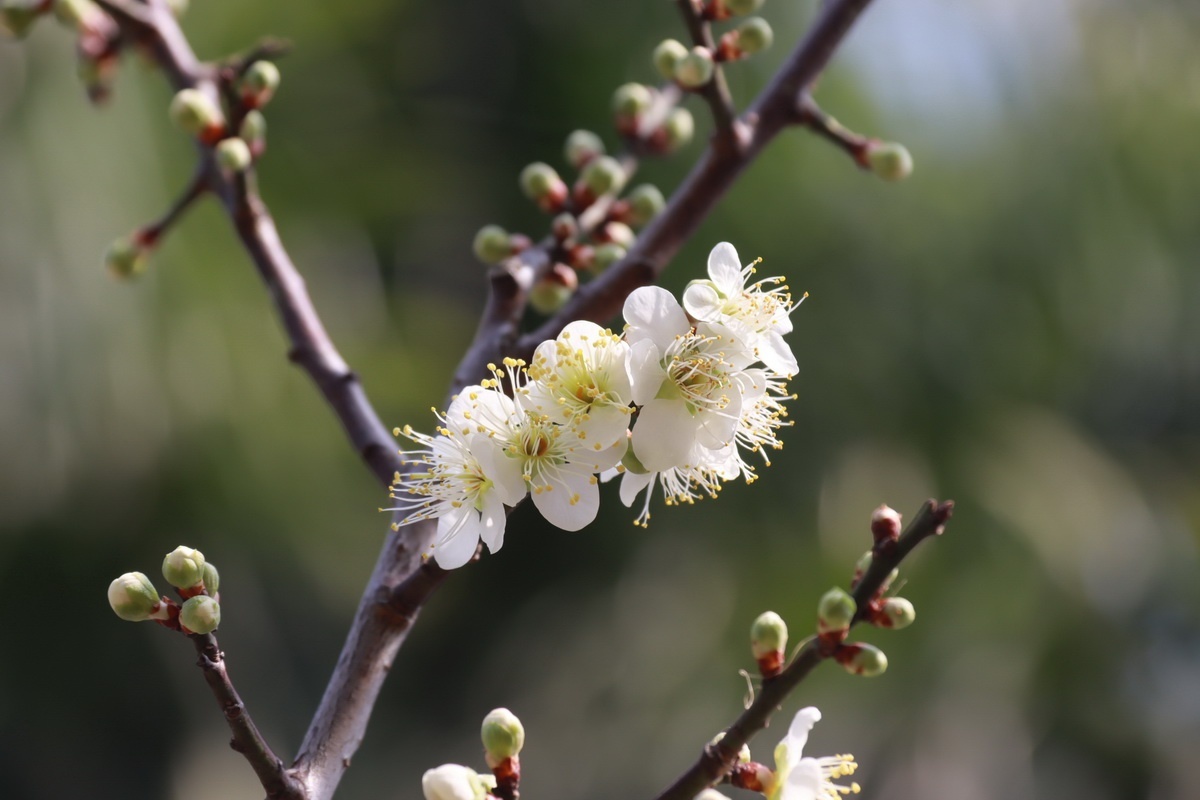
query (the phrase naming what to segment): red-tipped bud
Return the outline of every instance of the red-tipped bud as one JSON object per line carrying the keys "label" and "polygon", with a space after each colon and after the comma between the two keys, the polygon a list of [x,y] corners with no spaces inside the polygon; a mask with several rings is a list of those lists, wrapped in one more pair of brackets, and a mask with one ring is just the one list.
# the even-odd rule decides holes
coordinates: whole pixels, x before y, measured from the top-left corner
{"label": "red-tipped bud", "polygon": [[883,543],[896,541],[900,537],[902,521],[900,514],[885,504],[875,509],[871,517],[871,530],[877,547]]}

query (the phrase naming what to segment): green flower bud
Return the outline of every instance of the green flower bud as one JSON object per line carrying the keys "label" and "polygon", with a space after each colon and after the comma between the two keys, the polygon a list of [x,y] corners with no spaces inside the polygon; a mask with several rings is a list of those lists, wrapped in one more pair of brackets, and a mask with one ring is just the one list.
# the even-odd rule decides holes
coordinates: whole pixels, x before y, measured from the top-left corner
{"label": "green flower bud", "polygon": [[215,566],[210,562],[206,561],[203,566],[202,571],[202,581],[206,591],[210,596],[214,596],[218,593],[220,581],[218,571]]}
{"label": "green flower bud", "polygon": [[750,634],[752,654],[756,660],[761,659],[769,655],[785,650],[788,639],[788,630],[785,622],[776,612],[768,611],[761,614],[752,625]]}
{"label": "green flower bud", "polygon": [[277,66],[273,62],[260,60],[255,62],[246,70],[241,79],[241,89],[243,100],[254,107],[260,107],[269,101],[280,84],[281,75]]}
{"label": "green flower bud", "polygon": [[880,620],[882,626],[898,630],[908,627],[915,621],[915,608],[909,600],[899,597],[887,598],[882,609],[883,620]]}
{"label": "green flower bud", "polygon": [[455,764],[446,764],[425,772],[422,779],[422,789],[425,800],[484,800],[490,789],[495,788],[496,783],[493,776],[481,776],[470,768]]}
{"label": "green flower bud", "polygon": [[842,646],[835,655],[835,659],[851,674],[867,677],[875,677],[884,673],[888,665],[887,657],[882,651],[872,645],[863,643]]}
{"label": "green flower bud", "polygon": [[612,109],[617,116],[631,118],[636,117],[645,112],[651,105],[653,101],[653,96],[649,88],[639,83],[627,83],[617,88],[612,99]]}
{"label": "green flower bud", "polygon": [[773,30],[767,21],[760,17],[753,17],[744,21],[737,29],[737,45],[740,50],[748,55],[763,51],[769,48],[773,42]]}
{"label": "green flower bud", "polygon": [[180,624],[190,632],[198,634],[204,634],[211,633],[219,627],[221,616],[219,603],[213,598],[205,595],[198,595],[185,601],[181,607],[179,617]]}
{"label": "green flower bud", "polygon": [[714,61],[711,51],[704,47],[698,46],[692,48],[684,58],[677,64],[674,76],[676,81],[686,89],[697,89],[712,80],[714,69]]}
{"label": "green flower bud", "polygon": [[265,150],[267,123],[264,115],[259,110],[250,110],[245,116],[239,129],[239,138],[246,142],[252,154],[257,157]]}
{"label": "green flower bud", "polygon": [[630,226],[622,222],[616,221],[606,222],[596,238],[602,241],[619,245],[627,250],[636,243],[636,235]]}
{"label": "green flower bud", "polygon": [[243,172],[250,167],[253,159],[250,149],[245,141],[237,137],[231,137],[223,140],[216,145],[215,150],[216,161],[222,169],[236,173]]}
{"label": "green flower bud", "polygon": [[484,718],[481,729],[481,738],[489,765],[493,765],[518,755],[523,747],[525,738],[525,731],[520,721],[512,712],[505,708],[498,708],[488,713]]}
{"label": "green flower bud", "polygon": [[567,137],[564,148],[565,159],[573,167],[578,169],[595,157],[605,153],[605,145],[599,136],[591,131],[579,129],[574,131]]}
{"label": "green flower bud", "polygon": [[180,546],[165,556],[162,567],[163,576],[168,583],[177,588],[186,589],[197,585],[203,581],[203,566],[206,560],[200,551],[184,546]]}
{"label": "green flower bud", "polygon": [[492,224],[483,226],[477,233],[473,242],[474,255],[486,264],[497,264],[509,257],[513,253],[508,232],[500,226]]}
{"label": "green flower bud", "polygon": [[[609,267],[625,258],[627,251],[625,247],[611,242],[595,247],[591,270],[594,274],[598,274],[604,271]],[[627,450],[626,458],[632,457],[632,450]],[[640,473],[634,470],[635,474],[642,474],[646,471],[642,469]]]}
{"label": "green flower bud", "polygon": [[166,3],[172,13],[173,16],[177,18],[182,18],[189,8],[189,0],[166,0]]}
{"label": "green flower bud", "polygon": [[731,14],[739,16],[747,15],[756,11],[763,5],[764,0],[724,0],[724,4],[726,8]]}
{"label": "green flower bud", "polygon": [[831,589],[821,598],[818,608],[818,632],[823,634],[831,632],[844,631],[849,628],[857,609],[854,598],[842,589],[836,587]]}
{"label": "green flower bud", "polygon": [[662,193],[656,186],[649,184],[643,184],[634,188],[626,197],[629,209],[629,223],[639,227],[646,224],[659,214],[665,207],[665,200]]}
{"label": "green flower bud", "polygon": [[64,24],[73,27],[84,27],[99,14],[103,13],[97,5],[91,0],[54,0],[53,9],[56,17]]}
{"label": "green flower bud", "polygon": [[617,160],[609,156],[600,156],[588,162],[580,174],[580,179],[594,196],[598,196],[611,192],[620,191],[626,179],[625,171]]}
{"label": "green flower bud", "polygon": [[550,166],[542,162],[536,162],[528,165],[522,170],[519,179],[520,186],[525,195],[535,201],[541,201],[546,198],[555,195],[566,196],[566,187],[556,171]]}
{"label": "green flower bud", "polygon": [[116,239],[111,243],[106,251],[104,258],[105,267],[112,276],[119,279],[129,279],[141,274],[147,269],[149,248],[135,235]]}
{"label": "green flower bud", "polygon": [[578,285],[578,278],[574,269],[564,264],[555,263],[550,272],[533,286],[529,294],[529,303],[537,312],[546,315],[552,314],[564,305],[574,293]]}
{"label": "green flower bud", "polygon": [[677,107],[669,114],[665,124],[665,138],[668,151],[673,151],[687,145],[692,140],[695,128],[693,115],[685,108]]}
{"label": "green flower bud", "polygon": [[197,89],[184,89],[177,93],[171,103],[169,111],[170,118],[175,125],[189,134],[202,137],[211,136],[213,130],[224,125],[224,117],[218,105],[207,95]]}
{"label": "green flower bud", "polygon": [[1,0],[0,5],[0,28],[7,31],[17,38],[23,38],[45,11],[40,0]]}
{"label": "green flower bud", "polygon": [[[738,753],[738,762],[743,764],[751,762],[751,752],[747,744],[743,744]],[[725,732],[719,732],[710,742],[710,744],[717,744],[725,738]]]}
{"label": "green flower bud", "polygon": [[656,69],[662,77],[668,80],[673,80],[677,66],[688,54],[687,48],[680,42],[674,39],[666,39],[659,44],[653,52],[653,62]]}
{"label": "green flower bud", "polygon": [[147,576],[139,572],[129,572],[112,581],[108,589],[108,600],[115,614],[125,621],[143,621],[151,619],[160,605],[160,596]]}
{"label": "green flower bud", "polygon": [[913,169],[913,161],[909,152],[903,145],[893,142],[873,142],[868,145],[866,153],[866,160],[871,170],[877,175],[883,179],[891,182],[903,180],[909,176]]}

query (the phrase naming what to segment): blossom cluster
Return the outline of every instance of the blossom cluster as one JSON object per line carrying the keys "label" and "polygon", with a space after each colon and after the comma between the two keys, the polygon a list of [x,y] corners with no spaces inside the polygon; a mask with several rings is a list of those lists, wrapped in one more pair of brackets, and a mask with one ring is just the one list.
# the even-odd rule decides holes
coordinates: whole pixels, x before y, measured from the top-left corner
{"label": "blossom cluster", "polygon": [[396,431],[419,446],[402,454],[413,469],[397,474],[391,495],[404,515],[395,526],[436,518],[438,527],[431,554],[442,568],[455,568],[469,562],[481,540],[492,553],[502,546],[507,510],[529,495],[539,512],[555,526],[573,532],[592,522],[599,508],[599,481],[620,475],[620,498],[627,507],[646,492],[637,524],[646,525],[654,485],[660,485],[668,506],[717,494],[723,482],[742,477],[749,483],[757,476],[745,453],[758,453],[769,466],[767,450],[781,447],[777,432],[786,423],[787,380],[796,373],[797,362],[783,336],[791,331],[790,313],[797,307],[781,277],[753,280],[756,262],[743,267],[732,244],[718,243],[708,258],[708,278],[689,283],[680,302],[662,287],[641,287],[629,295],[624,306],[625,329],[620,335],[585,320],[568,324],[555,340],[542,342],[529,362],[506,358],[502,367],[489,365],[493,377],[462,390],[439,417],[436,435],[420,433],[408,426]]}

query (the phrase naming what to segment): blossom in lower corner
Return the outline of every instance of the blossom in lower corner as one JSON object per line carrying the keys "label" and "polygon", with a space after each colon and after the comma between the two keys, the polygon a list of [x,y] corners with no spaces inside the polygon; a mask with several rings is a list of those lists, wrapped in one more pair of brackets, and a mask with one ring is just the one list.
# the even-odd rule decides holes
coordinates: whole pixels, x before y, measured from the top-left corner
{"label": "blossom in lower corner", "polygon": [[858,769],[852,755],[840,755],[820,758],[802,757],[802,752],[814,724],[822,718],[816,707],[807,707],[797,712],[785,737],[777,746],[775,752],[776,772],[770,789],[766,794],[768,800],[835,800],[847,794],[857,794],[860,790],[859,784],[853,782],[848,785],[833,783],[837,779],[851,775]]}
{"label": "blossom in lower corner", "polygon": [[[405,516],[394,525],[398,527],[425,519],[436,519],[438,526],[431,554],[444,570],[460,567],[470,561],[480,540],[494,553],[502,546],[506,520],[505,506],[515,506],[525,495],[525,486],[518,465],[506,457],[490,431],[464,422],[474,412],[475,398],[485,391],[489,397],[495,393],[478,386],[470,387],[452,401],[436,436],[416,432],[409,425],[397,432],[422,446],[418,449],[403,453],[407,463],[416,466],[412,471],[397,474],[390,496],[399,503],[388,510],[404,512]],[[500,395],[510,406],[512,401]]]}
{"label": "blossom in lower corner", "polygon": [[708,259],[709,278],[691,281],[683,293],[683,306],[695,320],[724,325],[740,334],[767,368],[780,375],[790,377],[797,372],[797,360],[782,336],[792,331],[790,314],[796,307],[783,277],[770,277],[746,285],[754,273],[757,261],[743,267],[733,245],[724,241],[713,248]]}
{"label": "blossom in lower corner", "polygon": [[422,789],[425,800],[484,800],[491,789],[495,787],[495,778],[490,775],[480,775],[470,768],[456,764],[445,764],[425,772],[422,778]]}

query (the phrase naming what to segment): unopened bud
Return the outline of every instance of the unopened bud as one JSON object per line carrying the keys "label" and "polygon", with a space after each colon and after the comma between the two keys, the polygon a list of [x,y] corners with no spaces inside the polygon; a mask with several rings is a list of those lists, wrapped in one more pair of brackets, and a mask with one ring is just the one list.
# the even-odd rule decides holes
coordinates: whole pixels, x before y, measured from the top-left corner
{"label": "unopened bud", "polygon": [[215,566],[211,562],[205,561],[202,570],[202,580],[205,590],[209,595],[214,597],[218,594],[220,582],[219,573]]}
{"label": "unopened bud", "polygon": [[230,137],[219,142],[215,148],[215,157],[218,164],[222,169],[236,173],[241,173],[250,167],[253,159],[249,146],[245,141],[237,137]]}
{"label": "unopened bud", "polygon": [[208,143],[213,143],[224,125],[224,116],[214,100],[204,93],[195,89],[184,89],[176,94],[170,105],[169,114],[173,123],[186,132],[200,138]]}
{"label": "unopened bud", "polygon": [[882,607],[882,611],[878,618],[877,622],[880,626],[898,630],[908,627],[915,621],[915,608],[909,600],[899,597],[887,598]]}
{"label": "unopened bud", "polygon": [[81,29],[86,29],[94,25],[97,15],[102,15],[103,11],[91,0],[54,0],[53,9],[56,17],[66,25]]}
{"label": "unopened bud", "polygon": [[872,512],[870,527],[876,544],[886,541],[894,541],[898,539],[901,531],[901,517],[899,513],[885,504],[880,506]]}
{"label": "unopened bud", "polygon": [[489,790],[495,786],[495,780],[490,776],[481,776],[470,768],[455,764],[446,764],[425,772],[422,779],[422,789],[425,800],[484,800]]}
{"label": "unopened bud", "polygon": [[690,111],[684,108],[677,107],[669,114],[664,127],[667,152],[671,152],[687,145],[692,140],[695,128],[694,119]]}
{"label": "unopened bud", "polygon": [[542,162],[536,162],[530,164],[523,169],[519,178],[519,184],[524,194],[539,205],[543,210],[556,211],[560,208],[567,195],[567,187],[558,174],[551,166]]}
{"label": "unopened bud", "polygon": [[253,108],[258,108],[267,104],[273,96],[281,81],[281,75],[277,66],[273,62],[260,60],[253,63],[242,76],[241,83],[241,94],[244,103]]}
{"label": "unopened bud", "polygon": [[219,627],[221,616],[219,603],[213,598],[205,595],[199,595],[187,599],[180,608],[179,621],[182,626],[192,633],[199,634],[209,634]]}
{"label": "unopened bud", "polygon": [[498,264],[513,254],[509,234],[503,227],[492,224],[481,228],[474,237],[473,245],[474,255],[486,264]]}
{"label": "unopened bud", "polygon": [[[591,267],[592,272],[598,274],[604,271],[609,267],[625,258],[627,252],[626,248],[614,243],[607,243],[598,246],[594,249]],[[633,450],[628,450],[626,455],[631,455]]]}
{"label": "unopened bud", "polygon": [[653,52],[653,64],[662,77],[668,80],[673,80],[675,76],[675,71],[678,65],[688,54],[687,48],[680,42],[674,39],[667,39],[660,43]]}
{"label": "unopened bud", "polygon": [[823,635],[832,633],[845,632],[849,627],[855,615],[857,608],[854,598],[842,589],[835,586],[823,595],[818,605],[818,633]]}
{"label": "unopened bud", "polygon": [[258,110],[251,110],[245,115],[239,129],[239,138],[246,142],[250,149],[252,155],[256,158],[261,156],[266,148],[266,142],[267,124],[265,116]]}
{"label": "unopened bud", "polygon": [[883,142],[873,141],[868,146],[866,152],[866,161],[870,169],[881,178],[888,181],[899,181],[908,177],[913,169],[913,161],[909,152],[903,145],[893,142]]}
{"label": "unopened bud", "polygon": [[164,557],[162,568],[164,579],[171,585],[181,589],[187,589],[201,583],[203,579],[203,566],[205,562],[204,556],[200,551],[184,546],[179,546]]}
{"label": "unopened bud", "polygon": [[724,4],[726,8],[731,14],[740,16],[752,13],[758,10],[763,4],[764,0],[724,0]]}
{"label": "unopened bud", "polygon": [[562,241],[575,237],[579,231],[579,227],[576,217],[570,213],[565,212],[555,217],[551,224],[551,230],[554,236],[557,240]]}
{"label": "unopened bud", "polygon": [[[738,763],[749,763],[751,760],[751,752],[747,744],[743,744],[738,753],[737,758]],[[715,736],[711,741],[710,744],[717,744],[725,738],[726,733],[722,731]]]}
{"label": "unopened bud", "polygon": [[490,766],[519,755],[525,741],[525,731],[520,721],[512,712],[505,708],[498,708],[488,713],[484,718],[481,729],[481,739],[484,747],[486,760]]}
{"label": "unopened bud", "polygon": [[29,31],[36,22],[48,9],[42,0],[0,0],[0,29],[6,30],[15,37],[22,38],[27,35]]}
{"label": "unopened bud", "polygon": [[686,89],[696,89],[708,83],[712,78],[714,70],[714,63],[713,56],[710,50],[700,45],[692,48],[684,58],[677,64],[674,77],[677,82]]}
{"label": "unopened bud", "polygon": [[112,276],[119,279],[127,279],[135,277],[145,271],[149,260],[149,248],[139,236],[133,235],[116,239],[111,243],[106,251],[104,258],[105,267]]}
{"label": "unopened bud", "polygon": [[626,179],[625,171],[616,159],[609,156],[600,156],[589,162],[581,172],[580,180],[594,196],[598,196],[621,189]]}
{"label": "unopened bud", "polygon": [[115,55],[106,55],[102,57],[93,57],[81,54],[77,64],[77,74],[84,87],[89,99],[94,103],[101,103],[107,100],[111,94],[116,77],[119,61]]}
{"label": "unopened bud", "polygon": [[866,677],[875,677],[884,673],[888,665],[887,657],[882,651],[872,645],[863,643],[840,646],[834,656],[835,660],[845,668],[849,673]]}
{"label": "unopened bud", "polygon": [[627,250],[633,246],[636,241],[636,235],[630,226],[622,222],[616,221],[608,221],[596,234],[597,240],[604,243],[610,243],[619,245]]}
{"label": "unopened bud", "polygon": [[147,576],[139,572],[129,572],[112,581],[108,589],[108,600],[115,614],[125,621],[143,621],[151,619],[160,606],[160,596]]}
{"label": "unopened bud", "polygon": [[166,4],[169,8],[171,12],[177,19],[183,17],[189,8],[189,0],[166,0]]}
{"label": "unopened bud", "polygon": [[737,28],[737,46],[744,54],[754,54],[768,49],[773,42],[773,30],[767,21],[760,17],[752,17],[741,23]]}
{"label": "unopened bud", "polygon": [[579,129],[568,135],[564,147],[565,160],[574,168],[579,169],[592,159],[605,153],[605,147],[600,137],[591,131]]}
{"label": "unopened bud", "polygon": [[751,629],[751,644],[752,654],[757,661],[771,654],[783,652],[786,648],[788,639],[788,630],[785,622],[776,612],[768,611],[761,614],[753,623]]}
{"label": "unopened bud", "polygon": [[649,184],[643,184],[634,188],[625,198],[629,208],[628,222],[635,226],[640,227],[646,224],[659,214],[665,207],[665,199],[662,193],[656,186]]}
{"label": "unopened bud", "polygon": [[613,113],[619,118],[630,119],[636,118],[649,109],[653,101],[653,96],[649,88],[642,84],[633,82],[622,85],[615,90],[612,100]]}
{"label": "unopened bud", "polygon": [[564,264],[555,263],[549,273],[535,284],[530,291],[529,298],[530,305],[538,312],[544,315],[552,314],[564,305],[574,293],[578,285],[578,279],[575,270]]}

